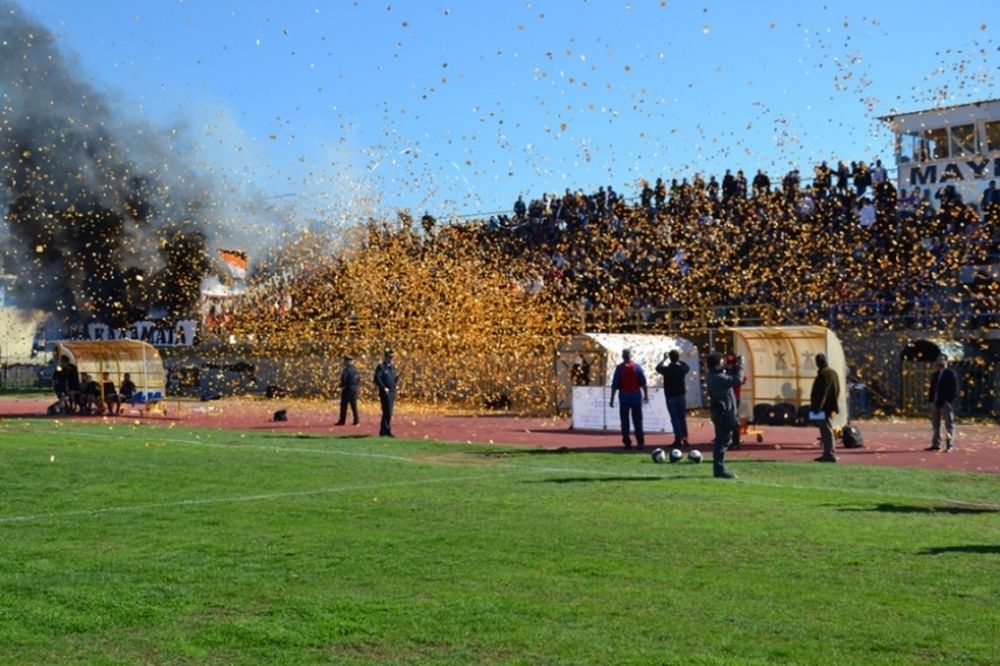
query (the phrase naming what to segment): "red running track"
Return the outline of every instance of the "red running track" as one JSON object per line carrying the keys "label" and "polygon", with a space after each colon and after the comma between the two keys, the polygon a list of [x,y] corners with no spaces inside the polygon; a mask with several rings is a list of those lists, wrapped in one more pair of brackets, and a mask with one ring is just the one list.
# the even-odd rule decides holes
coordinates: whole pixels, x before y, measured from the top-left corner
{"label": "red running track", "polygon": [[[362,404],[360,426],[335,426],[340,405],[327,402],[297,400],[229,399],[205,402],[169,399],[164,403],[165,414],[147,414],[132,410],[118,417],[74,416],[69,419],[168,423],[186,427],[236,429],[356,437],[377,437],[379,414],[377,404]],[[526,417],[503,414],[474,414],[412,409],[403,404],[393,419],[393,429],[397,437],[443,441],[490,443],[556,449],[605,451],[610,453],[638,455],[622,449],[617,432],[573,431],[567,418]],[[857,421],[865,441],[864,449],[839,449],[838,454],[842,464],[871,464],[930,468],[1000,474],[1000,427],[995,423],[957,424],[956,451],[949,453],[924,451],[930,441],[930,421],[918,419],[885,419]],[[762,443],[747,435],[741,450],[728,453],[732,460],[749,459],[810,461],[820,453],[815,427],[764,427]],[[50,399],[0,397],[0,419],[44,417]],[[688,416],[691,444],[710,457],[712,433],[711,422],[696,412]],[[646,448],[667,447],[673,442],[672,434],[648,434]],[[288,421],[275,423],[271,418],[276,410],[287,409]]]}

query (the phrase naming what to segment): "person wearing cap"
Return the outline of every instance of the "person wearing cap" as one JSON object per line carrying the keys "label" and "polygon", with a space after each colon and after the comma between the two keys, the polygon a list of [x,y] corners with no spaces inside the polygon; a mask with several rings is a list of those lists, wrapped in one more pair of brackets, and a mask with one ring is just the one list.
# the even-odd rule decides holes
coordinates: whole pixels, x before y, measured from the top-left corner
{"label": "person wearing cap", "polygon": [[348,406],[350,407],[353,418],[353,425],[358,425],[359,421],[357,402],[360,384],[360,376],[351,356],[344,356],[342,372],[340,378],[340,415],[336,425],[345,425]]}
{"label": "person wearing cap", "polygon": [[400,377],[393,364],[393,353],[392,349],[386,349],[383,356],[383,362],[376,368],[374,379],[378,391],[381,408],[381,418],[379,436],[394,437],[391,428],[391,421],[397,389]]}
{"label": "person wearing cap", "polygon": [[648,392],[646,378],[640,365],[631,360],[631,349],[623,349],[622,354],[623,362],[616,367],[612,379],[610,401],[610,407],[615,407],[615,394],[620,392],[619,410],[622,441],[626,449],[631,449],[630,430],[630,416],[634,428],[637,445],[640,450],[644,448],[644,438],[642,408],[642,403],[648,403]]}
{"label": "person wearing cap", "polygon": [[937,357],[936,364],[937,368],[930,380],[928,395],[928,401],[931,405],[932,433],[932,441],[928,451],[937,451],[941,449],[942,431],[942,422],[944,427],[944,436],[946,447],[946,452],[953,452],[955,432],[954,425],[954,403],[959,393],[959,385],[957,373],[948,366],[948,357],[942,354]]}
{"label": "person wearing cap", "polygon": [[812,386],[810,400],[810,411],[819,417],[814,420],[819,429],[823,451],[822,455],[816,458],[816,462],[825,462],[836,463],[837,459],[834,447],[834,437],[832,421],[833,415],[839,411],[840,382],[837,373],[829,366],[826,354],[818,353],[815,357],[815,363],[818,369],[817,375]]}

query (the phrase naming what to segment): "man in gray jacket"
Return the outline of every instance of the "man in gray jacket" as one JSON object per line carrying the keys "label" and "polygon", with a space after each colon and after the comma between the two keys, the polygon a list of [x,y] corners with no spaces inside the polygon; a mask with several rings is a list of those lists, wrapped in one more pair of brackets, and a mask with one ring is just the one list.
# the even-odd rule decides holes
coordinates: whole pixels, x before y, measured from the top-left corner
{"label": "man in gray jacket", "polygon": [[717,353],[711,353],[707,359],[709,374],[707,381],[711,418],[715,432],[713,455],[713,475],[717,478],[732,479],[736,476],[725,467],[725,451],[732,441],[733,431],[739,427],[738,418],[738,407],[733,389],[744,382],[743,360],[741,356],[736,356],[735,372],[728,374],[722,364],[723,356]]}

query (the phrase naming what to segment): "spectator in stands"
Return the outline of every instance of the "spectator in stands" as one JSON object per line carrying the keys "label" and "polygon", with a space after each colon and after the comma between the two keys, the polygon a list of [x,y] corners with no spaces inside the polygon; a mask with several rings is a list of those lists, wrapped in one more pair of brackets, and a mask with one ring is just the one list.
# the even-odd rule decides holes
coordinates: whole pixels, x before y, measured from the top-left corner
{"label": "spectator in stands", "polygon": [[667,195],[667,189],[665,183],[662,178],[658,177],[656,181],[654,191],[655,191],[654,198],[657,211],[663,210]]}
{"label": "spectator in stands", "polygon": [[954,448],[955,431],[954,426],[954,403],[959,393],[959,383],[957,374],[952,368],[948,367],[948,356],[941,354],[936,361],[936,370],[929,381],[928,400],[931,405],[932,433],[932,441],[928,451],[940,451],[942,436],[942,423],[944,427],[944,438],[946,446],[946,452],[952,452]]}
{"label": "spectator in stands", "polygon": [[783,189],[786,203],[794,203],[798,196],[798,192],[800,184],[800,177],[799,172],[796,168],[787,173],[782,183],[782,189]]}
{"label": "spectator in stands", "polygon": [[723,201],[730,201],[735,195],[735,178],[732,174],[730,169],[726,169],[725,173],[722,180],[721,187]]}
{"label": "spectator in stands", "polygon": [[514,213],[516,219],[521,220],[526,216],[527,212],[527,208],[525,202],[520,194],[515,202],[513,209]]}
{"label": "spectator in stands", "polygon": [[835,186],[836,193],[840,195],[845,195],[849,193],[849,186],[848,182],[850,177],[850,171],[846,163],[842,160],[838,162],[836,174],[837,178]]}
{"label": "spectator in stands", "polygon": [[612,380],[609,407],[615,408],[615,396],[620,393],[619,409],[621,432],[623,446],[627,449],[631,449],[630,426],[630,418],[634,428],[637,447],[641,451],[644,447],[644,437],[642,407],[642,403],[648,403],[648,392],[646,378],[640,365],[631,360],[631,350],[626,348],[622,352],[622,362],[615,369]]}
{"label": "spectator in stands", "polygon": [[686,421],[686,376],[689,371],[689,367],[685,362],[680,360],[679,350],[674,349],[668,352],[656,367],[656,371],[663,377],[663,385],[667,411],[671,421],[674,437],[674,446],[683,448],[688,445],[688,431]]}
{"label": "spectator in stands", "polygon": [[996,208],[1000,208],[1000,189],[998,189],[995,180],[991,180],[987,188],[983,191],[980,208],[985,215],[991,212]]}
{"label": "spectator in stands", "polygon": [[856,197],[859,199],[864,196],[868,188],[872,183],[871,174],[864,162],[851,162],[851,171]]}
{"label": "spectator in stands", "polygon": [[709,200],[715,202],[719,200],[719,184],[714,175],[711,175],[706,187],[706,193]]}
{"label": "spectator in stands", "polygon": [[770,180],[766,173],[762,170],[758,169],[752,183],[753,193],[754,197],[758,197],[766,195],[770,193]]}
{"label": "spectator in stands", "polygon": [[825,160],[818,165],[814,166],[814,174],[813,189],[817,197],[821,199],[827,198],[832,184],[831,180],[832,176],[832,172]]}
{"label": "spectator in stands", "polygon": [[859,214],[859,224],[863,229],[870,230],[874,227],[877,219],[877,211],[872,201],[868,197],[863,197],[859,203],[858,216]]}
{"label": "spectator in stands", "polygon": [[747,180],[742,170],[738,170],[735,180],[735,195],[740,199],[746,199],[747,195]]}
{"label": "spectator in stands", "polygon": [[870,178],[872,187],[877,192],[881,187],[881,186],[887,182],[887,173],[885,169],[882,165],[881,160],[877,159],[870,170]]}

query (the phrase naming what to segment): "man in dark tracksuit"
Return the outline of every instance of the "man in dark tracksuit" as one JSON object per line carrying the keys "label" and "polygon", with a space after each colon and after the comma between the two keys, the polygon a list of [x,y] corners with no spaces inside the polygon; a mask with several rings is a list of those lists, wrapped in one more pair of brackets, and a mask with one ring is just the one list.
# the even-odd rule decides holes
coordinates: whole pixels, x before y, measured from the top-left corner
{"label": "man in dark tracksuit", "polygon": [[383,362],[376,368],[374,380],[378,390],[381,408],[380,436],[394,437],[391,428],[391,422],[395,398],[399,380],[399,375],[392,363],[393,351],[388,349],[384,351]]}
{"label": "man in dark tracksuit", "polygon": [[715,432],[713,452],[713,476],[717,478],[734,479],[735,475],[725,468],[725,452],[731,443],[734,430],[738,428],[738,408],[733,388],[742,385],[744,378],[742,357],[736,356],[736,374],[729,374],[722,364],[723,358],[719,353],[713,353],[708,356],[707,362],[709,373],[707,384],[710,406],[710,414]]}
{"label": "man in dark tracksuit", "polygon": [[952,452],[954,448],[954,402],[958,396],[959,390],[958,376],[954,369],[948,367],[948,358],[944,355],[940,355],[936,361],[937,368],[930,381],[928,396],[928,400],[931,404],[932,426],[933,430],[931,446],[927,450],[938,451],[941,447],[941,428],[943,423],[945,432],[946,452]]}
{"label": "man in dark tracksuit", "polygon": [[353,418],[353,425],[358,425],[359,421],[357,402],[360,384],[360,376],[351,356],[344,356],[343,361],[343,367],[340,379],[340,416],[336,425],[345,425],[348,406],[350,407]]}
{"label": "man in dark tracksuit", "polygon": [[[685,377],[689,370],[689,366],[679,358],[679,352],[672,349],[656,367],[656,371],[662,375],[666,406],[671,422],[674,433],[674,447],[685,447],[688,443],[688,432],[686,422],[686,386]],[[669,358],[669,364],[664,363]]]}

